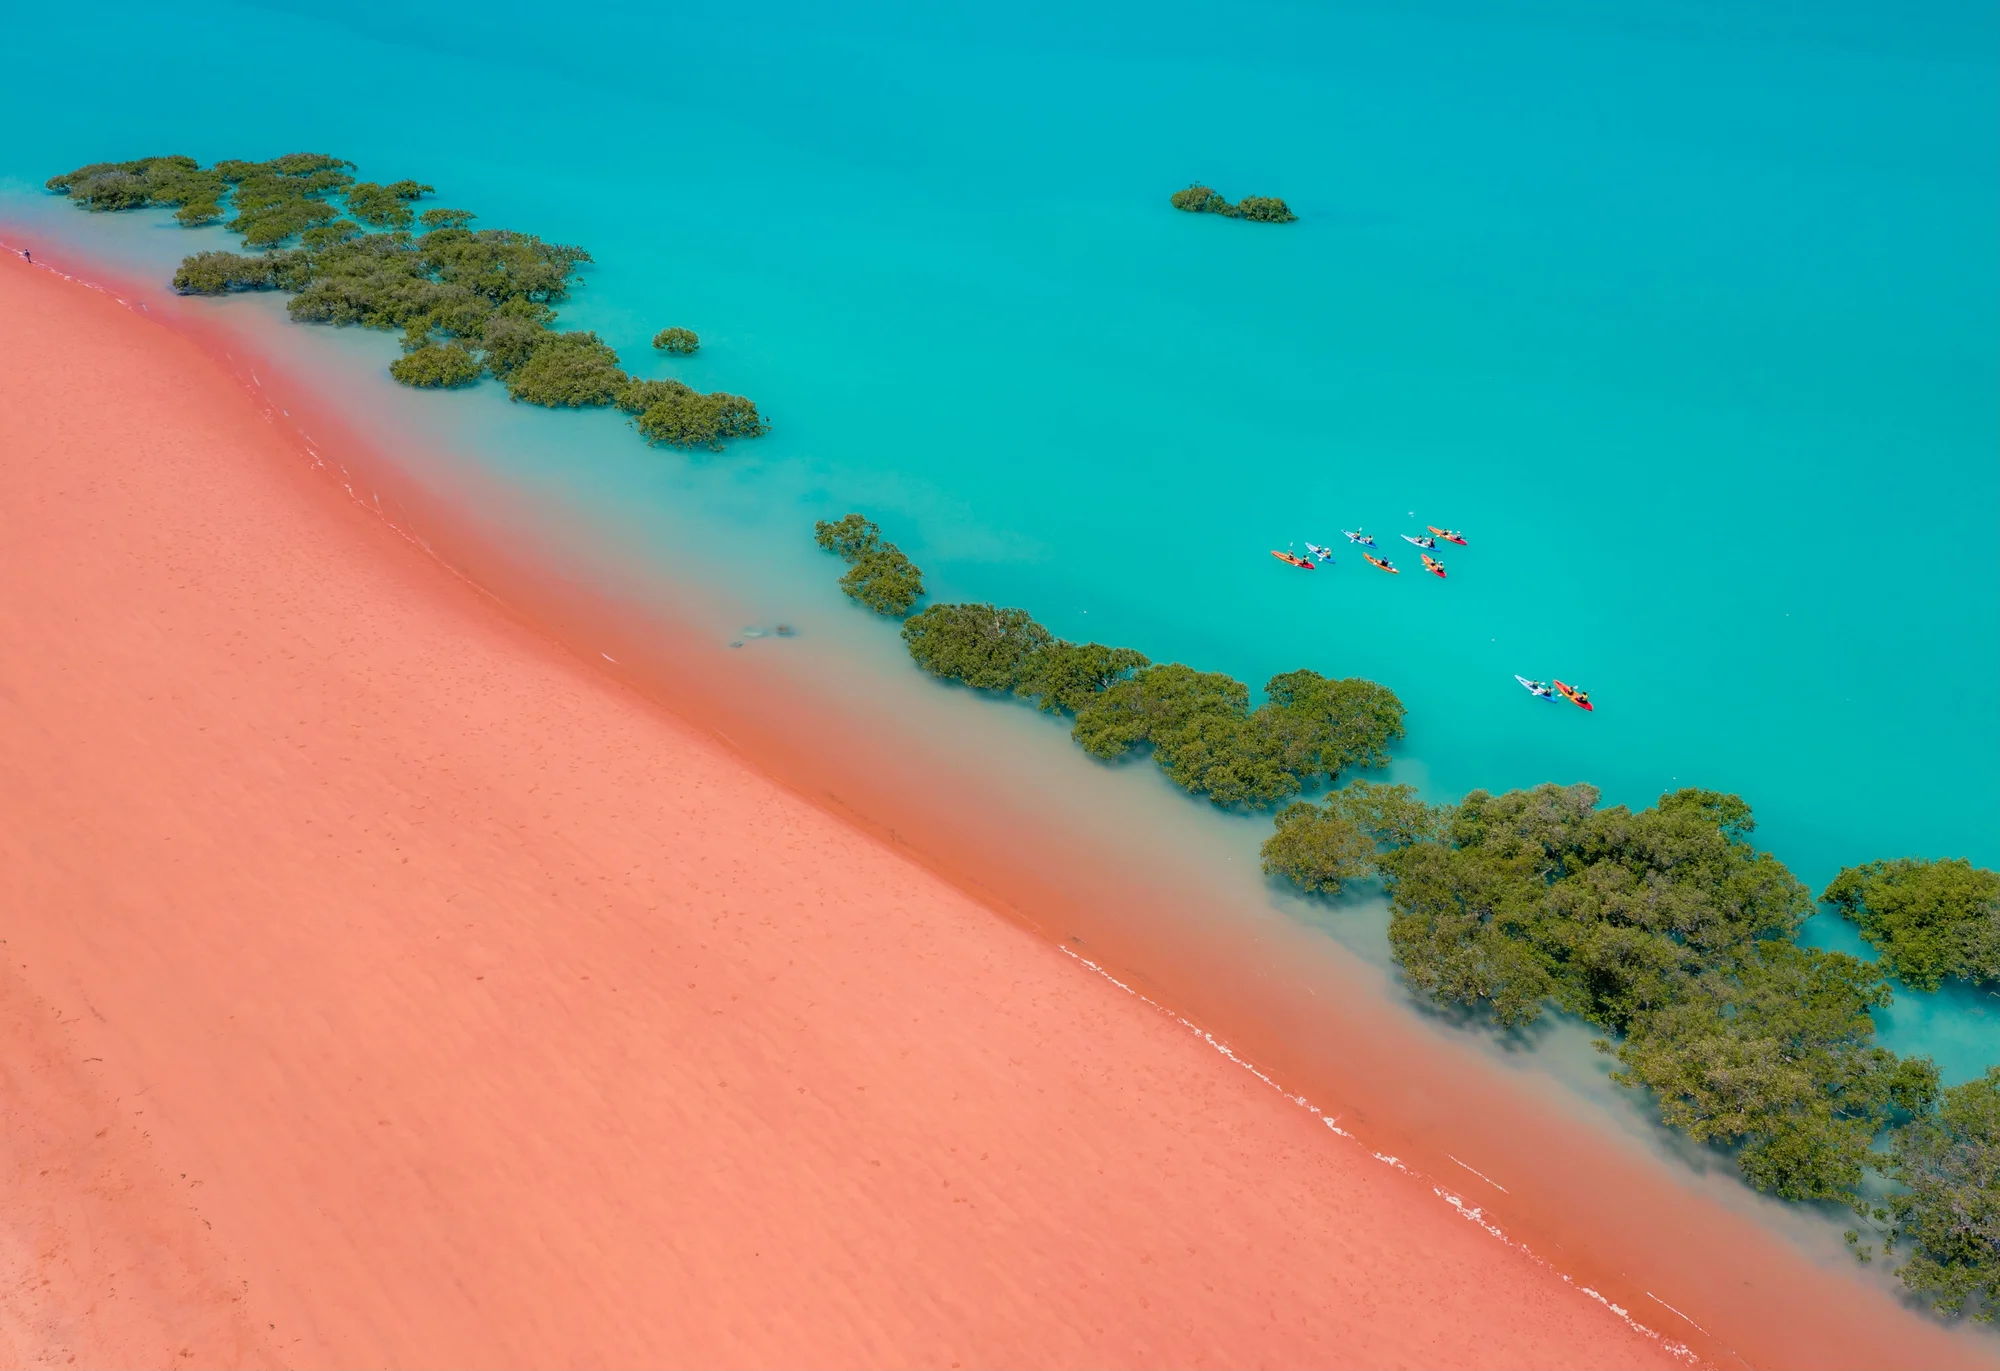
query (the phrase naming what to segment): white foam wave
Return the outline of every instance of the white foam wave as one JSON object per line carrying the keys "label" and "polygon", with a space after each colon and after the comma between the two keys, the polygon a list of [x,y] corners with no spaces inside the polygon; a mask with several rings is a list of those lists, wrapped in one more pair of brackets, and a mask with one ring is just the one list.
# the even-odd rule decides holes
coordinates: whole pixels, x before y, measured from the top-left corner
{"label": "white foam wave", "polygon": [[[1566,1283],[1602,1305],[1634,1331],[1658,1343],[1667,1353],[1692,1364],[1700,1360],[1686,1344],[1668,1339],[1632,1317],[1630,1312],[1588,1286],[1582,1286],[1519,1240],[1512,1239],[1477,1206],[1467,1204],[1462,1198],[1432,1181],[1432,1191],[1459,1214],[1502,1243],[1551,1270]],[[1117,978],[1101,965],[1058,943],[1059,950],[1106,980],[1188,1029],[1220,1054],[1319,1119],[1336,1135],[1365,1147],[1357,1136],[1339,1125],[1336,1116],[1328,1115],[1302,1094],[1294,1094],[1200,1026]],[[1371,1157],[1413,1178],[1429,1180],[1405,1165],[1398,1157],[1369,1149]],[[1452,1156],[1452,1160],[1505,1192],[1505,1188]],[[1693,1319],[1680,1315],[1692,1325],[1706,1333]],[[1658,1300],[1678,1315],[1680,1311]]]}

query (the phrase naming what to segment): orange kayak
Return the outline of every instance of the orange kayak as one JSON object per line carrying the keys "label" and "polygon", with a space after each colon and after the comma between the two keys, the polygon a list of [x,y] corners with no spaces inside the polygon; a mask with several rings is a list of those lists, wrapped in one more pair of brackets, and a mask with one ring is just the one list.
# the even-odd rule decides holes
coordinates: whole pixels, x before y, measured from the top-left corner
{"label": "orange kayak", "polygon": [[1315,565],[1311,560],[1299,557],[1288,552],[1272,550],[1270,555],[1292,566],[1308,570],[1315,570]]}
{"label": "orange kayak", "polygon": [[1397,568],[1387,560],[1379,558],[1371,554],[1363,553],[1365,560],[1379,568],[1391,574],[1400,574]]}
{"label": "orange kayak", "polygon": [[1467,540],[1458,532],[1434,526],[1427,526],[1429,532],[1438,537],[1462,546],[1467,546]]}
{"label": "orange kayak", "polygon": [[1426,569],[1441,578],[1446,578],[1447,573],[1441,562],[1427,554],[1422,554],[1421,559]]}
{"label": "orange kayak", "polygon": [[1563,697],[1584,710],[1594,712],[1594,707],[1589,700],[1587,692],[1579,688],[1570,686],[1557,679],[1554,683],[1556,689]]}

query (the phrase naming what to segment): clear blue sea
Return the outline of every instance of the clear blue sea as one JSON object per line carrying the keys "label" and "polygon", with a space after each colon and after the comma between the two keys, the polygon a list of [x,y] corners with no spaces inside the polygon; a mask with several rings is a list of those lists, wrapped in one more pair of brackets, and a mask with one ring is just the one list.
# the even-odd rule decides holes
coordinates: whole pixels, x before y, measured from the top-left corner
{"label": "clear blue sea", "polygon": [[[439,187],[436,202],[591,249],[597,264],[565,315],[656,372],[645,341],[666,323],[697,328],[706,346],[677,373],[758,399],[775,431],[723,458],[650,453],[610,416],[525,415],[495,390],[432,401],[496,470],[555,494],[638,544],[698,525],[779,583],[832,577],[805,542],[811,518],[865,509],[926,568],[935,596],[1021,604],[1063,634],[1125,644],[1251,680],[1300,665],[1384,681],[1411,709],[1403,770],[1437,795],[1582,779],[1635,806],[1683,783],[1740,791],[1757,809],[1760,839],[1815,886],[1847,862],[1919,853],[2000,865],[2000,19],[1992,4],[1741,3],[1045,4],[946,12],[936,5],[383,3],[162,6],[80,0],[15,10],[0,106],[0,213],[140,263],[169,263],[198,238],[142,216],[111,229],[39,198],[41,179],[86,161],[183,151],[204,159],[320,149]],[[1958,991],[1901,999],[1883,1018],[1892,1046],[1935,1053],[1954,1081],[2000,1059],[2000,998]],[[1301,222],[1278,228],[1173,213],[1165,197],[1192,179],[1289,200]],[[1349,555],[1307,577],[1265,555],[1360,525],[1405,569],[1392,579]],[[1440,583],[1397,537],[1430,522],[1466,531]],[[1528,698],[1513,672],[1587,685],[1595,715]],[[386,363],[391,338],[340,344]],[[1828,919],[1815,936],[1859,947]]]}

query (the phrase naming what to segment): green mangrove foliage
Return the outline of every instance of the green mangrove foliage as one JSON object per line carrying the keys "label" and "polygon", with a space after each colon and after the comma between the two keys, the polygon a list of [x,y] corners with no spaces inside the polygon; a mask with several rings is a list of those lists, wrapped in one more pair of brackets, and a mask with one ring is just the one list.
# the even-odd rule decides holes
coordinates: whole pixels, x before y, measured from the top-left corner
{"label": "green mangrove foliage", "polygon": [[348,213],[361,223],[377,228],[408,229],[414,221],[414,213],[408,203],[435,191],[434,187],[406,179],[385,185],[369,182],[357,183],[348,188],[345,197]]}
{"label": "green mangrove foliage", "polygon": [[1875,1043],[1872,1011],[1890,1003],[1890,991],[1878,970],[1845,954],[1821,951],[1778,938],[1753,942],[1726,965],[1705,969],[1674,1002],[1636,1015],[1616,1051],[1623,1067],[1614,1080],[1653,1091],[1666,1123],[1699,1141],[1735,1146],[1739,1168],[1754,1187],[1788,1199],[1854,1202],[1866,1169],[1878,1164],[1870,1145],[1886,1126],[1925,1112],[1937,1098],[1938,1074],[1929,1059],[1901,1058]]}
{"label": "green mangrove foliage", "polygon": [[1959,1314],[1970,1309],[1975,1318],[1990,1322],[2000,1310],[2000,1066],[1979,1078],[1945,1091],[1936,1113],[1911,1122],[1894,1135],[1889,1174],[1908,1189],[1890,1199],[1886,1207],[1895,1222],[1887,1241],[1891,1253],[1900,1245],[1908,1252],[1898,1274],[1909,1288],[1929,1297],[1940,1314]]}
{"label": "green mangrove foliage", "polygon": [[2000,980],[2000,873],[1974,867],[1965,859],[1940,860],[1900,859],[1844,868],[1819,897],[1857,925],[1863,938],[1880,952],[1891,972],[1907,984],[1926,991],[1937,991],[1946,979],[1956,978],[1975,983]]}
{"label": "green mangrove foliage", "polygon": [[471,384],[480,378],[484,369],[478,358],[463,343],[431,344],[417,348],[390,364],[391,375],[401,383],[420,388],[452,388]]}
{"label": "green mangrove foliage", "polygon": [[48,180],[45,184],[48,190],[69,196],[78,206],[94,212],[122,211],[153,205],[177,208],[176,219],[189,227],[216,222],[221,216],[220,202],[229,184],[216,170],[203,171],[195,159],[184,156],[164,156],[117,163],[97,163]]}
{"label": "green mangrove foliage", "polygon": [[902,635],[914,662],[933,675],[962,682],[975,688],[1013,692],[1030,657],[1055,641],[1053,635],[1021,609],[1000,609],[988,604],[943,604],[932,606],[903,622]]}
{"label": "green mangrove foliage", "polygon": [[1013,688],[1017,694],[1034,699],[1043,712],[1077,714],[1097,695],[1135,671],[1152,665],[1150,659],[1137,650],[1094,643],[1077,644],[1057,639],[1038,650],[1027,660]]}
{"label": "green mangrove foliage", "polygon": [[[1301,789],[1330,781],[1347,767],[1385,764],[1388,744],[1403,735],[1403,706],[1389,690],[1362,680],[1330,680],[1308,670],[1285,673],[1266,683],[1266,702],[1251,711],[1247,686],[1223,674],[1199,672],[1181,664],[1153,665],[1145,655],[1130,649],[1063,642],[1024,611],[985,604],[934,605],[906,620],[902,634],[914,663],[933,675],[982,689],[1034,698],[1044,711],[1074,714],[1072,736],[1089,754],[1113,761],[1146,744],[1171,781],[1220,805],[1267,806]],[[852,514],[838,524],[822,522],[817,529],[821,547],[863,558],[880,537],[873,524]]]}
{"label": "green mangrove foliage", "polygon": [[769,430],[753,403],[746,398],[721,392],[703,394],[676,380],[632,381],[615,395],[614,404],[634,416],[635,427],[651,442],[671,446],[721,448],[723,438],[758,437]]}
{"label": "green mangrove foliage", "polygon": [[1266,701],[1251,711],[1245,684],[1220,673],[1199,672],[1180,663],[1148,667],[1094,695],[1077,714],[1072,736],[1091,755],[1113,761],[1143,744],[1150,745],[1154,760],[1174,783],[1219,805],[1268,806],[1310,787],[1332,782],[1345,768],[1386,765],[1388,744],[1404,736],[1403,704],[1386,688],[1361,679],[1334,680],[1305,669],[1282,674],[1265,683]]}
{"label": "green mangrove foliage", "polygon": [[576,331],[547,336],[517,365],[509,369],[502,380],[513,399],[551,408],[608,406],[631,379],[621,369],[616,352],[591,332]]}
{"label": "green mangrove foliage", "polygon": [[1171,195],[1170,202],[1174,208],[1191,213],[1207,213],[1259,222],[1277,223],[1294,222],[1297,217],[1282,199],[1273,197],[1247,196],[1233,205],[1213,188],[1197,183]]}
{"label": "green mangrove foliage", "polygon": [[1424,804],[1409,785],[1355,781],[1317,803],[1296,800],[1277,813],[1275,830],[1260,849],[1265,873],[1285,878],[1309,892],[1334,895],[1348,882],[1378,875],[1382,853],[1440,836],[1453,811]]}
{"label": "green mangrove foliage", "polygon": [[[471,228],[475,215],[465,210],[412,208],[435,188],[417,181],[356,182],[352,162],[307,152],[261,162],[222,161],[207,169],[182,155],[96,164],[50,179],[47,188],[94,212],[174,205],[185,224],[225,223],[256,255],[211,250],[186,257],[172,279],[177,292],[208,295],[271,289],[289,292],[288,312],[295,321],[401,331],[404,356],[389,366],[396,381],[422,388],[457,387],[492,374],[516,401],[554,408],[619,406],[649,443],[720,450],[726,440],[762,436],[769,428],[750,399],[722,392],[703,394],[676,381],[638,381],[625,372],[615,351],[593,333],[555,329],[555,306],[567,298],[581,266],[592,261],[586,250],[507,230]],[[865,581],[873,601],[913,604],[921,578],[879,561]],[[693,352],[699,341],[689,330],[668,329],[654,341],[668,351]]]}
{"label": "green mangrove foliage", "polygon": [[672,354],[691,355],[700,349],[700,338],[694,331],[679,327],[670,327],[662,330],[653,337],[652,347]]}
{"label": "green mangrove foliage", "polygon": [[269,259],[222,251],[212,251],[191,255],[183,260],[172,279],[173,286],[179,293],[198,294],[221,294],[237,290],[273,289],[278,285],[276,265]]}
{"label": "green mangrove foliage", "polygon": [[856,512],[836,521],[817,521],[814,533],[819,546],[838,555],[851,566],[839,583],[844,593],[878,614],[898,617],[909,614],[918,599],[925,593],[920,570],[893,544],[881,539],[879,527]]}
{"label": "green mangrove foliage", "polygon": [[1503,1025],[1527,1026],[1553,1005],[1618,1036],[1619,1083],[1651,1090],[1667,1123],[1698,1140],[1729,1146],[1750,1183],[1787,1198],[1856,1201],[1874,1138],[1886,1127],[1927,1111],[1937,1092],[1936,1071],[1928,1060],[1904,1060],[1875,1044],[1871,1010],[1889,1002],[1881,971],[1847,955],[1799,947],[1791,940],[1814,906],[1808,892],[1776,859],[1751,847],[1752,814],[1739,798],[1691,788],[1670,793],[1648,810],[1600,809],[1595,787],[1547,785],[1497,796],[1476,790],[1450,810],[1427,810],[1408,796],[1338,794],[1319,807],[1289,809],[1264,851],[1266,869],[1322,891],[1377,870],[1391,893],[1391,947],[1411,984],[1438,1002],[1483,1010]]}

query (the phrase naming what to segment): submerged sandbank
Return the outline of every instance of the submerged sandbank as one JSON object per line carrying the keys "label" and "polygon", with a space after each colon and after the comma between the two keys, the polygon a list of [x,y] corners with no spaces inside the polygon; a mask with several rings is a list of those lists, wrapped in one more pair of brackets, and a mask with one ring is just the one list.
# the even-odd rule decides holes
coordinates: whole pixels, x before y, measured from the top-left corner
{"label": "submerged sandbank", "polygon": [[[36,649],[14,670],[66,670],[83,692],[53,704],[41,679],[44,711],[78,726],[16,765],[18,775],[69,775],[54,794],[95,780],[127,807],[121,823],[107,800],[90,826],[37,840],[14,878],[51,880],[12,906],[86,911],[81,927],[24,929],[74,967],[63,987],[131,997],[178,1021],[253,986],[261,1037],[224,1036],[232,1067],[274,1093],[249,1125],[170,1054],[204,1061],[216,1038],[170,1034],[142,1051],[125,1039],[126,1069],[210,1102],[213,1118],[195,1111],[175,1136],[201,1155],[205,1188],[232,1188],[257,1220],[241,1251],[283,1271],[303,1177],[346,1197],[311,1297],[293,1291],[285,1312],[320,1351],[298,1359],[529,1358],[562,1335],[589,1359],[927,1360],[968,1347],[970,1360],[1618,1361],[1658,1354],[1614,1343],[1570,1355],[1558,1329],[1524,1332],[1519,1318],[1581,1322],[1562,1303],[1585,1301],[1240,1072],[1183,1061],[1207,1052],[1094,981],[1087,992],[1045,948],[1006,928],[783,792],[744,776],[721,753],[514,626],[352,506],[334,512],[287,433],[263,424],[185,345],[100,299],[46,301],[31,342],[11,338],[10,421],[68,426],[73,446],[36,458],[46,486],[10,494],[15,582],[47,596],[49,615],[96,625],[96,636],[23,620]],[[968,804],[937,805],[938,777],[880,745],[882,737],[668,631],[637,642],[616,608],[557,593],[556,583],[481,547],[446,509],[423,511],[426,538],[573,643],[614,639],[637,684],[670,681],[676,709],[722,731],[766,770],[826,805],[837,804],[911,855],[1056,937],[1083,936],[1098,959],[1140,968],[1174,1006],[1222,1028],[1292,1088],[1340,1113],[1374,1147],[1441,1173],[1474,1141],[1481,1170],[1507,1182],[1506,1193],[1468,1197],[1560,1267],[1628,1305],[1663,1294],[1716,1336],[1672,1330],[1714,1361],[1883,1364],[1939,1361],[1966,1352],[1844,1274],[1814,1271],[1774,1237],[1707,1204],[1466,1055],[1439,1048],[1374,1002],[1325,1003],[1308,989],[1340,983],[1339,953],[1268,923],[1252,958],[1216,938],[1198,898],[1102,862],[1048,818]],[[806,850],[835,851],[849,901],[783,933],[817,943],[808,970],[772,967],[784,990],[745,998],[780,1020],[814,996],[871,1023],[887,1006],[909,1017],[831,1044],[818,1017],[800,1080],[856,1076],[897,1106],[859,1135],[845,1095],[815,1092],[795,1137],[769,1127],[786,1102],[770,1098],[739,1114],[729,1087],[690,1072],[689,1041],[765,1087],[786,1035],[732,1001],[722,1017],[742,1038],[709,1043],[665,972],[646,976],[633,938],[657,922],[725,920],[746,898],[724,891],[733,870],[803,884],[766,886],[748,916],[824,898],[812,873],[781,860]],[[748,1215],[695,1205],[733,1240],[764,1216],[790,1232],[785,1270],[750,1289],[772,1245],[743,1265],[732,1244],[718,1254],[650,1192],[617,1213],[604,1188],[655,1186],[667,1171],[701,1176],[698,1198]],[[1035,1156],[968,1228],[927,1218],[948,1193],[947,1148],[1002,1137]],[[912,1186],[885,1196],[843,1169],[885,1129],[940,1195]],[[157,679],[167,663],[130,646],[106,673],[99,639],[117,639],[109,624],[170,624],[183,687],[177,704]],[[1231,1233],[1224,1279],[1212,1243],[1172,1283],[1149,1285],[1165,1259],[1146,1244],[1177,1224]],[[428,1135],[366,1134],[341,1072],[387,1090]],[[971,1104],[950,1099],[969,1069],[1010,1056],[1010,1036],[1062,1062],[1020,1057],[1034,1105],[988,1078]],[[107,369],[180,367],[115,415],[92,407]],[[538,969],[611,966],[639,980],[602,1019],[579,981]],[[1013,1025],[978,994],[996,975],[1060,1013]],[[1086,1088],[1128,1093],[1148,1054],[1169,1053],[1143,1100],[1129,1093],[1096,1104],[1128,1112],[1115,1122],[1091,1114]],[[1337,1174],[1416,1212],[1302,1190],[1301,1174]],[[313,1303],[342,1294],[398,1310],[351,1329]],[[127,921],[172,912],[136,942],[172,974],[154,986],[131,958]],[[877,903],[933,908],[962,920],[943,933],[920,917],[881,932]],[[50,854],[119,853],[132,867],[50,874]],[[75,341],[57,381],[49,340],[97,309],[100,333]],[[726,1139],[672,1139],[642,1165],[640,1144],[662,1145],[667,1112]],[[1369,1342],[1399,1328],[1423,1340],[1497,1319],[1463,1344]],[[1202,1144],[1204,1114],[1225,1097],[1248,1111]],[[130,763],[139,778],[158,773],[160,796],[122,794],[113,767]],[[178,839],[210,848],[196,877],[157,846]],[[478,978],[511,963],[515,1004],[495,1003]],[[311,1096],[330,1138],[275,1112]],[[1514,1267],[1532,1270],[1556,1293],[1522,1305]],[[705,868],[660,832],[734,853]],[[409,1173],[449,1173],[429,1208]],[[170,815],[165,792],[191,786],[204,803]],[[435,1281],[473,1284],[427,1313]],[[600,1261],[619,1263],[611,1284],[580,1293]],[[548,1290],[535,1258],[576,1266]],[[415,1236],[384,1224],[382,1205],[413,1216]],[[1045,1100],[1073,1088],[1080,1113],[1051,1112]],[[349,805],[310,800],[338,775]],[[147,757],[145,744],[163,730],[185,746]],[[310,717],[280,717],[301,692],[318,702]],[[1291,1332],[1246,1341],[1273,1312]],[[468,932],[447,906],[481,898]],[[247,714],[208,708],[226,695],[260,705]],[[910,1289],[938,1313],[933,1324],[905,1308]],[[467,1200],[520,1211],[467,1218]],[[221,962],[179,964],[207,941]],[[264,1134],[231,1150],[211,1133]],[[736,951],[742,969],[781,944]],[[278,658],[319,656],[290,676]],[[554,1221],[567,1241],[526,1236]],[[650,1215],[679,1234],[639,1233]],[[813,1202],[831,1183],[846,1207]],[[900,1311],[889,1325],[874,1304],[890,1298]],[[305,415],[311,398],[292,393],[286,407]],[[898,1037],[903,1023],[921,1023],[919,1042]],[[530,1167],[524,1154],[551,1154],[553,1167]]]}
{"label": "submerged sandbank", "polygon": [[8,1191],[0,1342],[12,1363],[385,1363],[1658,1365],[1671,1359],[1532,1260],[1495,1242],[1154,1011],[867,837],[766,780],[687,727],[499,612],[326,483],[195,346],[103,297],[8,259],[0,262],[0,441],[13,458],[4,519],[4,869]]}

